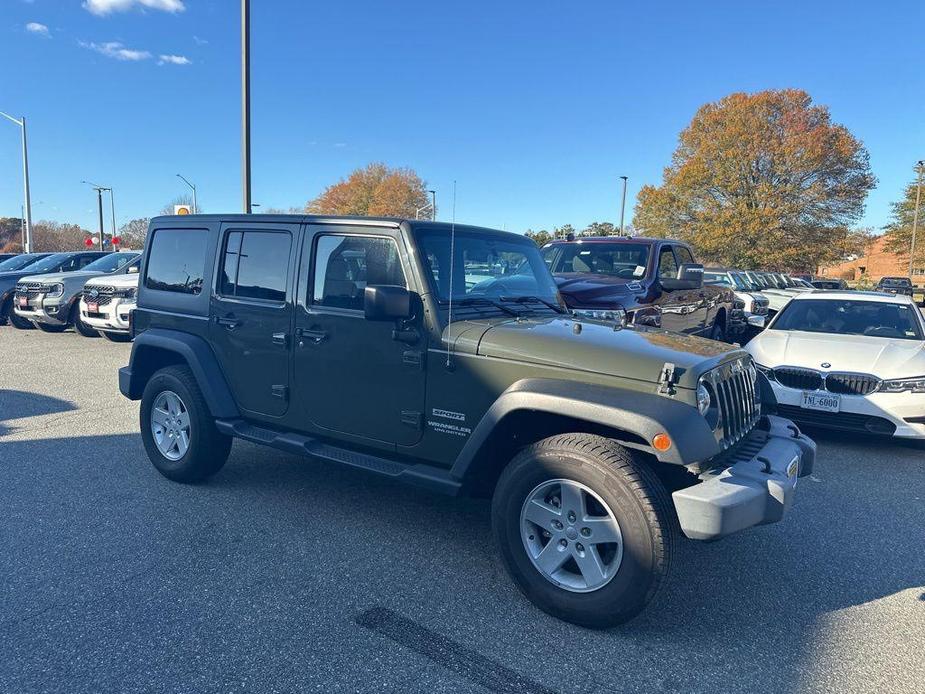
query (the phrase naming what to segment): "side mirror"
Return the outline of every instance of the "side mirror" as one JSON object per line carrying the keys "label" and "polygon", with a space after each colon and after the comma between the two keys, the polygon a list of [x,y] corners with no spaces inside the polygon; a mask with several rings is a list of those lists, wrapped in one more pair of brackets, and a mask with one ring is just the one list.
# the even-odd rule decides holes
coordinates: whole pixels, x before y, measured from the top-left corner
{"label": "side mirror", "polygon": [[695,263],[683,263],[679,268],[676,279],[661,279],[660,282],[664,289],[671,290],[700,289],[703,285],[703,265]]}
{"label": "side mirror", "polygon": [[139,266],[137,265],[132,265],[134,266],[130,266],[127,270],[127,274],[138,274],[139,272]]}
{"label": "side mirror", "polygon": [[366,319],[374,321],[390,321],[411,318],[411,294],[406,288],[392,285],[370,285],[365,288],[364,297],[364,310]]}

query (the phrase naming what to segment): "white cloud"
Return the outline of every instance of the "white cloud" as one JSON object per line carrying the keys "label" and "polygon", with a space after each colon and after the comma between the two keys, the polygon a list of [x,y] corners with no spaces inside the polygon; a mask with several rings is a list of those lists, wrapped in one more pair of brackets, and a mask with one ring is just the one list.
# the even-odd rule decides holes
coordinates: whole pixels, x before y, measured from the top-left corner
{"label": "white cloud", "polygon": [[158,65],[172,64],[173,65],[191,65],[192,61],[184,56],[163,54],[159,56]]}
{"label": "white cloud", "polygon": [[94,43],[80,42],[81,46],[88,49],[93,50],[107,57],[119,60],[136,62],[150,59],[153,55],[149,52],[144,50],[129,49],[119,42],[107,42],[100,44]]}
{"label": "white cloud", "polygon": [[102,16],[115,12],[121,12],[136,8],[158,10],[173,13],[185,11],[184,0],[84,0],[83,7],[91,13]]}
{"label": "white cloud", "polygon": [[29,22],[25,27],[28,32],[36,34],[47,38],[51,38],[51,33],[50,35],[49,29],[46,25],[36,22]]}
{"label": "white cloud", "polygon": [[206,45],[209,43],[208,40],[195,35],[193,37],[194,42],[198,45],[203,46],[201,45]]}

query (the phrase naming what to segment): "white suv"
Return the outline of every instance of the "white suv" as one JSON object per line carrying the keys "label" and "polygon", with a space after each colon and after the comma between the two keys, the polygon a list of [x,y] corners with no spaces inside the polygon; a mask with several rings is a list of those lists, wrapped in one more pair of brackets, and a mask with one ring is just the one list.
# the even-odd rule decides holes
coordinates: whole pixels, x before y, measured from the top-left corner
{"label": "white suv", "polygon": [[113,341],[124,342],[131,341],[129,317],[135,307],[139,274],[136,270],[122,275],[100,277],[89,280],[84,287],[79,306],[81,320],[87,326],[97,330],[105,337]]}

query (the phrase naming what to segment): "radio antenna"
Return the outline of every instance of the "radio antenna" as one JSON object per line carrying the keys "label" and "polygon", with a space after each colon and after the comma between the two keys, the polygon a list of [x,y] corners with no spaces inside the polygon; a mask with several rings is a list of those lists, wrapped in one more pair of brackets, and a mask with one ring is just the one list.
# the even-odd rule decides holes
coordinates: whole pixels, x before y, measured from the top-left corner
{"label": "radio antenna", "polygon": [[453,312],[454,277],[455,273],[454,263],[455,259],[455,233],[456,211],[457,183],[454,179],[453,186],[452,221],[451,225],[450,244],[449,279],[448,324],[447,330],[448,336],[446,359],[446,368],[451,368],[451,356],[454,339],[452,334]]}

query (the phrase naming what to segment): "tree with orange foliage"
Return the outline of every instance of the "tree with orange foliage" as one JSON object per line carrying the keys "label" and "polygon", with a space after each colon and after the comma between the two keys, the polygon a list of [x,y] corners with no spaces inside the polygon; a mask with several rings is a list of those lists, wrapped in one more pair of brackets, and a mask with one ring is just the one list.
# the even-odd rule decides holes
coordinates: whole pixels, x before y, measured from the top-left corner
{"label": "tree with orange foliage", "polygon": [[417,210],[427,206],[427,216],[430,216],[428,191],[425,183],[413,170],[406,168],[390,168],[382,163],[372,163],[363,168],[353,171],[348,177],[326,188],[319,196],[308,203],[306,211],[313,214],[338,215],[387,216],[414,218]]}
{"label": "tree with orange foliage", "polygon": [[749,94],[735,93],[700,108],[687,128],[682,131],[670,165],[664,169],[662,186],[644,186],[639,194],[634,217],[635,228],[648,235],[680,238],[692,243],[702,257],[736,267],[810,270],[843,251],[849,227],[862,216],[866,195],[875,185],[866,148],[844,126],[832,123],[828,107],[813,105],[810,95],[800,89],[784,89]]}

